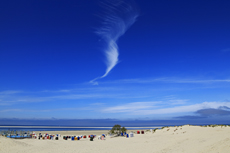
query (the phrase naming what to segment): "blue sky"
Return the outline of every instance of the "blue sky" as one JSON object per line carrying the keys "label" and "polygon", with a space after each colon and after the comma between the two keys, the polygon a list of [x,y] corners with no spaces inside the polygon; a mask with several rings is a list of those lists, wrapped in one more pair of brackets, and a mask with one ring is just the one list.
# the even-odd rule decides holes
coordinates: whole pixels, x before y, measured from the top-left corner
{"label": "blue sky", "polygon": [[0,87],[0,117],[8,119],[12,118],[27,119],[120,119],[125,120],[129,119],[148,120],[187,120],[193,122],[200,120],[213,122],[222,120],[228,123],[230,112],[230,72],[229,68],[230,48],[230,9],[229,11],[230,1],[225,0],[221,1],[191,1],[172,1],[168,0],[158,1],[125,1],[118,0],[114,1],[84,0],[72,1],[55,0],[27,1],[8,0],[0,2]]}

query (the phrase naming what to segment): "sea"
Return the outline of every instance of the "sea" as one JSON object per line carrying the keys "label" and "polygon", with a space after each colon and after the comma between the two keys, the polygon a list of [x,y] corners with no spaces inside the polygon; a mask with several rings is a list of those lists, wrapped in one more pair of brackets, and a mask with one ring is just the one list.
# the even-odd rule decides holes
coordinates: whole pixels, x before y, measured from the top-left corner
{"label": "sea", "polygon": [[[110,130],[113,128],[111,127],[73,127],[67,126],[69,127],[63,126],[0,126],[0,131],[78,131],[95,130]],[[160,128],[163,126],[155,126],[153,127],[124,127],[128,130],[143,129],[151,129]]]}

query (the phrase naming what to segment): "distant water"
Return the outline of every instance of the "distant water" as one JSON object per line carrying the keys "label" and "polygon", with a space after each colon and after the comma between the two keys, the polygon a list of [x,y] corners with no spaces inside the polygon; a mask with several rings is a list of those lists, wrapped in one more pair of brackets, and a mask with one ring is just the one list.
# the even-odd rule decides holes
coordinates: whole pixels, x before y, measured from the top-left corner
{"label": "distant water", "polygon": [[[0,131],[9,131],[7,130],[14,131],[79,131],[96,130],[111,130],[112,127],[96,127],[98,128],[93,127],[81,128],[82,127],[77,128],[71,127],[58,127],[52,126],[54,127],[49,126],[49,128],[36,126],[33,127],[33,126],[24,127],[20,126],[15,127],[13,126],[8,126],[6,127],[0,127]],[[134,128],[135,127],[128,128],[130,127],[126,127],[127,130],[144,129],[151,129],[148,127],[136,127]],[[153,127],[152,129],[154,129]]]}

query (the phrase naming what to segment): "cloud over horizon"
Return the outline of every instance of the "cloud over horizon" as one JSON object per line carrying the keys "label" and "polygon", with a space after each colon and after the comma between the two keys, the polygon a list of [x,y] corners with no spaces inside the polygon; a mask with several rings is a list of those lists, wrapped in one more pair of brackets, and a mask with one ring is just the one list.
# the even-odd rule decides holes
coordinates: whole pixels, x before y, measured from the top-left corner
{"label": "cloud over horizon", "polygon": [[[162,101],[160,102],[139,102],[129,103],[122,105],[115,106],[109,107],[103,109],[102,112],[119,113],[119,112],[135,114],[136,115],[140,115],[167,114],[189,113],[196,113],[202,115],[215,114],[228,114],[230,111],[224,110],[220,108],[228,108],[230,107],[230,103],[228,102],[206,102],[195,104],[189,105],[185,104],[177,106],[175,106],[172,104]],[[163,108],[159,108],[162,106],[158,105],[160,103],[165,103],[165,105],[163,105]],[[181,101],[183,100],[178,100]],[[185,102],[187,101],[186,99]]]}

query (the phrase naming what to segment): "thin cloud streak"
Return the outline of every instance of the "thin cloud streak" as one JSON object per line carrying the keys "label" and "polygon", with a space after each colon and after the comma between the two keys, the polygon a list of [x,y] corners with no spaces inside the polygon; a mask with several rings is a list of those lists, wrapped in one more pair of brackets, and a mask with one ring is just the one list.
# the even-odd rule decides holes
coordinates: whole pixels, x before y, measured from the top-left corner
{"label": "thin cloud streak", "polygon": [[60,90],[44,90],[40,92],[49,93],[53,93],[51,92],[56,93],[68,93],[72,91],[72,90],[67,89],[64,89]]}
{"label": "thin cloud streak", "polygon": [[[24,103],[31,103],[48,102],[52,102],[50,103],[57,101],[61,99],[62,100],[72,100],[87,99],[110,98],[115,98],[122,99],[129,98],[124,94],[102,94],[104,93],[97,94],[99,93],[92,94],[88,93],[78,94],[71,93],[73,94],[67,94],[48,96],[39,97],[35,97],[31,95],[30,97],[28,96],[20,96],[20,95],[12,97],[8,96],[0,96],[0,105],[10,105]],[[136,97],[131,97],[134,98]]]}
{"label": "thin cloud streak", "polygon": [[140,110],[149,108],[153,108],[157,106],[157,104],[161,103],[161,101],[157,101],[153,102],[136,102],[130,103],[123,105],[111,107],[104,108],[102,111],[102,112],[113,113],[127,112],[131,112]]}
{"label": "thin cloud streak", "polygon": [[189,83],[187,84],[192,83],[200,84],[217,83],[230,83],[230,79],[219,79],[213,80],[215,79],[205,80],[188,79],[172,78],[158,78],[154,79],[124,79],[120,80],[110,81],[100,82],[106,84],[106,83],[110,84],[109,83],[113,84],[111,83],[124,83],[131,84],[135,83],[139,84],[156,83],[186,83],[184,84]]}
{"label": "thin cloud streak", "polygon": [[0,112],[21,112],[25,110],[20,109],[7,109],[5,110],[0,110]]}
{"label": "thin cloud streak", "polygon": [[57,99],[83,99],[98,98],[104,97],[108,97],[111,95],[96,94],[72,94],[68,95],[64,95],[56,96],[48,97],[46,98]]}
{"label": "thin cloud streak", "polygon": [[81,86],[79,87],[66,89],[52,90],[43,90],[38,92],[47,93],[55,93],[53,94],[58,93],[58,94],[62,93],[64,94],[67,93],[65,94],[71,93],[69,94],[74,93],[85,92],[90,93],[88,92],[93,92],[97,91],[97,92],[101,91],[116,90],[120,90],[120,88],[116,87],[111,87],[105,86],[107,87],[97,86],[91,86],[91,84],[89,88],[88,83],[88,82],[86,83],[78,84],[76,85]]}
{"label": "thin cloud streak", "polygon": [[22,91],[12,90],[5,90],[7,91],[2,91],[1,90],[0,95],[9,95],[13,94],[22,93]]}
{"label": "thin cloud streak", "polygon": [[75,111],[80,110],[78,111],[85,110],[93,110],[95,109],[95,105],[94,107],[90,106],[88,107],[79,107],[67,108],[51,109],[33,109],[35,110],[31,109],[6,109],[0,110],[0,113],[7,112],[47,112],[62,111]]}
{"label": "thin cloud streak", "polygon": [[118,57],[119,55],[118,47],[117,43],[118,39],[122,36],[135,21],[138,16],[138,11],[132,5],[128,4],[121,0],[117,0],[113,1],[109,0],[101,3],[106,12],[103,18],[103,20],[102,27],[95,32],[105,41],[105,42],[107,46],[105,50],[104,49],[105,56],[106,58],[105,63],[107,67],[105,73],[101,76],[94,79],[89,82],[93,84],[96,85],[99,83],[95,81],[97,80],[106,77],[112,69],[116,66],[119,61]]}

